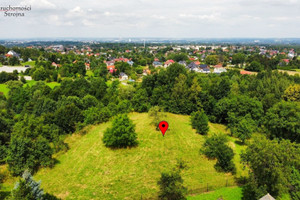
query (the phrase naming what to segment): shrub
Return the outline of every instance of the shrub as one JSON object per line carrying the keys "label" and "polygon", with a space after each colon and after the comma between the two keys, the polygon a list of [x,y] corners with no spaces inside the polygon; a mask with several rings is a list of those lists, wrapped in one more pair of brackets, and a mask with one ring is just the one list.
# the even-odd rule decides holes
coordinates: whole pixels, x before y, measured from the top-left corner
{"label": "shrub", "polygon": [[209,130],[208,123],[208,118],[206,114],[202,111],[199,111],[192,113],[191,118],[192,127],[196,129],[196,132],[200,134],[205,135],[207,134]]}
{"label": "shrub", "polygon": [[220,171],[229,172],[235,173],[236,171],[235,166],[233,162],[234,153],[232,149],[226,144],[227,140],[226,136],[224,135],[213,135],[213,136],[206,139],[203,146],[202,153],[204,154],[209,158],[213,159],[217,158],[217,164],[216,162],[215,168]]}
{"label": "shrub", "polygon": [[107,129],[104,133],[103,140],[104,144],[108,147],[119,148],[129,147],[137,145],[137,135],[135,131],[135,126],[131,120],[130,120],[126,114],[122,114],[120,115],[119,115],[114,119],[112,123],[112,127]]}

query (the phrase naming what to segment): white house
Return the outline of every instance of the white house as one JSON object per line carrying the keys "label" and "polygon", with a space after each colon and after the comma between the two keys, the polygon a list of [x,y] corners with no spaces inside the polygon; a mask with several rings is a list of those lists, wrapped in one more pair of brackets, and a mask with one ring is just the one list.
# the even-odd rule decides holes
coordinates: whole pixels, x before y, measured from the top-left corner
{"label": "white house", "polygon": [[126,73],[121,72],[119,76],[120,81],[128,80],[128,75],[124,74]]}
{"label": "white house", "polygon": [[219,74],[224,72],[228,72],[227,71],[226,69],[222,67],[223,68],[214,68],[213,74],[214,73]]}

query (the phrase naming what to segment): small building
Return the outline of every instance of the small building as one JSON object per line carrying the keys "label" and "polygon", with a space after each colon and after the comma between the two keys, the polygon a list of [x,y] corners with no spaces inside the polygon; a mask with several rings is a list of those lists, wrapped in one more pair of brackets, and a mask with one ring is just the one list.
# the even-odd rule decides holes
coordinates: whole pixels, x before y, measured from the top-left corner
{"label": "small building", "polygon": [[211,73],[210,70],[210,68],[208,67],[206,68],[200,69],[201,71],[201,73],[207,73],[205,74]]}
{"label": "small building", "polygon": [[259,199],[260,200],[275,200],[275,198],[273,198],[268,192],[268,194]]}
{"label": "small building", "polygon": [[228,72],[227,71],[225,68],[221,67],[219,68],[214,68],[213,74],[214,73],[219,74],[224,72]]}
{"label": "small building", "polygon": [[186,68],[192,71],[197,71],[195,70],[199,68],[199,64],[198,66],[195,62],[191,62]]}
{"label": "small building", "polygon": [[6,57],[15,57],[19,58],[20,57],[19,54],[12,50],[10,50],[6,55]]}
{"label": "small building", "polygon": [[85,63],[85,66],[86,70],[90,70],[90,63]]}
{"label": "small building", "polygon": [[186,61],[179,61],[178,63],[186,67],[187,65]]}
{"label": "small building", "polygon": [[116,67],[113,65],[111,66],[107,66],[107,70],[110,71],[108,72],[112,74],[118,70],[114,68]]}
{"label": "small building", "polygon": [[106,64],[108,66],[114,66],[115,65],[115,61],[107,61]]}
{"label": "small building", "polygon": [[146,76],[151,74],[151,71],[148,69],[144,69],[143,72],[143,76]]}
{"label": "small building", "polygon": [[157,61],[155,61],[151,64],[155,67],[162,67],[163,66],[161,62]]}
{"label": "small building", "polygon": [[253,74],[249,71],[246,71],[244,70],[239,72],[241,73],[239,74],[244,75],[250,75]]}
{"label": "small building", "polygon": [[126,73],[121,72],[119,76],[120,81],[128,80],[128,75],[124,74]]}
{"label": "small building", "polygon": [[164,64],[164,66],[165,68],[170,66],[172,64],[176,62],[173,60],[167,60]]}
{"label": "small building", "polygon": [[135,63],[134,62],[130,60],[126,62],[131,66]]}

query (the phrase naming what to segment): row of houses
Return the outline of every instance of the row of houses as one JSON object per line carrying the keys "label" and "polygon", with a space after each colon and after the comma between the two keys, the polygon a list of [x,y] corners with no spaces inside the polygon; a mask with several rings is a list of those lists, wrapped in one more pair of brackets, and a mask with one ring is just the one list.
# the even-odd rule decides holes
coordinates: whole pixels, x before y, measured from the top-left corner
{"label": "row of houses", "polygon": [[[180,61],[179,64],[183,65],[188,69],[191,71],[193,71],[201,73],[211,73],[210,68],[209,66],[205,64],[201,64],[199,61],[191,62],[191,63],[187,65],[188,64],[184,61]],[[162,63],[158,61],[154,61],[153,64],[154,67],[165,67],[165,68],[170,66],[172,64],[176,62],[172,60],[167,60],[163,65]],[[227,72],[227,70],[221,65],[216,65],[213,67],[214,69],[213,73],[215,73],[219,74],[223,72]]]}

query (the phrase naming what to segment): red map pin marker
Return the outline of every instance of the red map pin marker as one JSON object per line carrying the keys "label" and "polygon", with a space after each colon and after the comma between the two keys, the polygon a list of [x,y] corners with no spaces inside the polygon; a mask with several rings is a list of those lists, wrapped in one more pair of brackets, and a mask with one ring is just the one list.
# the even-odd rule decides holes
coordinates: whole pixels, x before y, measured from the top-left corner
{"label": "red map pin marker", "polygon": [[161,131],[163,135],[164,136],[167,130],[169,125],[168,124],[166,121],[161,121],[158,126],[159,126],[159,128]]}

